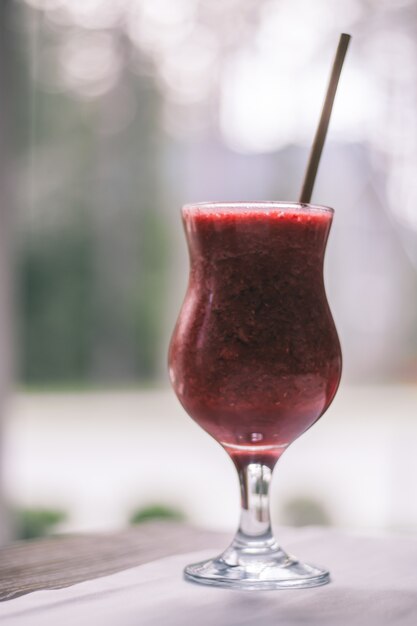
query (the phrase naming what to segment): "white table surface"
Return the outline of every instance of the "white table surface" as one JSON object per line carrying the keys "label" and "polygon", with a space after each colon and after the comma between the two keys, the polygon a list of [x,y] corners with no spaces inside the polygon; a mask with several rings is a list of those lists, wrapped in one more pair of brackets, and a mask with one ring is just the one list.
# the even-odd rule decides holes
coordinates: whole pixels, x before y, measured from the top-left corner
{"label": "white table surface", "polygon": [[176,555],[157,560],[104,577],[91,580],[58,590],[38,591],[0,604],[0,623],[21,626],[65,626],[69,625],[132,626],[186,626],[190,624],[232,626],[273,626],[300,625],[341,626],[350,624],[372,626],[415,626],[417,622],[417,535],[396,535],[364,536],[328,529],[306,528],[283,531],[285,548],[303,560],[329,567],[333,581],[328,585],[312,589],[253,592],[242,592],[206,587],[185,582],[182,578],[182,568],[189,562],[214,555],[215,550]]}

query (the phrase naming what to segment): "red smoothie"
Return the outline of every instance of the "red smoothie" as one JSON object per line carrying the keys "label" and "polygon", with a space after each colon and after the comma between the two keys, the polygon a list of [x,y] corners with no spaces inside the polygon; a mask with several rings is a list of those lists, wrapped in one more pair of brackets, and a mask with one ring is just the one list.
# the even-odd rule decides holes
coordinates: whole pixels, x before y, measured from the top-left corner
{"label": "red smoothie", "polygon": [[270,203],[211,203],[183,207],[183,219],[190,255],[190,274],[187,292],[171,342],[169,356],[170,378],[178,398],[189,415],[226,448],[236,462],[239,457],[278,458],[285,447],[312,425],[325,411],[336,393],[341,373],[341,352],[337,334],[326,298],[323,280],[323,259],[333,214],[331,209],[309,205]]}

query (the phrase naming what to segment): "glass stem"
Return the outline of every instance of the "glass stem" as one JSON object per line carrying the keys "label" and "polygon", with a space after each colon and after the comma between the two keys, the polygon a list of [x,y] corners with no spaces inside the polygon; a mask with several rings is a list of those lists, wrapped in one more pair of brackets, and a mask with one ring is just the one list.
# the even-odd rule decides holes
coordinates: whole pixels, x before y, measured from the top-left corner
{"label": "glass stem", "polygon": [[271,548],[275,543],[271,527],[270,512],[270,486],[272,475],[272,469],[260,463],[249,463],[238,468],[241,491],[241,514],[239,528],[233,543],[235,547],[256,552]]}

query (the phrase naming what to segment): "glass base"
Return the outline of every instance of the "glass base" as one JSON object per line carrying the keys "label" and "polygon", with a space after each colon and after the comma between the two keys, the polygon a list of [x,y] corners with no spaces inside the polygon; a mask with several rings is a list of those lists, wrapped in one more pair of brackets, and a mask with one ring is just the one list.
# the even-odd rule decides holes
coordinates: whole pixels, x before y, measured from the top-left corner
{"label": "glass base", "polygon": [[263,550],[240,547],[234,542],[223,554],[216,558],[187,566],[184,571],[185,579],[196,583],[221,587],[248,590],[286,589],[295,588],[307,588],[327,584],[330,580],[329,572],[311,565],[302,563],[286,553],[277,545],[269,546]]}

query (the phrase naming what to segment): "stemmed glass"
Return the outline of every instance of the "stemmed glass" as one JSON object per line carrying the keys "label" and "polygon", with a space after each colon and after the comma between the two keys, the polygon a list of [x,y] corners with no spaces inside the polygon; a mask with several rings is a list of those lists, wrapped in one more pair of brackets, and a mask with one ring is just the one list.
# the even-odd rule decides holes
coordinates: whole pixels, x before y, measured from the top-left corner
{"label": "stemmed glass", "polygon": [[269,509],[269,489],[274,466],[287,447],[325,412],[336,393],[341,373],[341,352],[337,334],[326,297],[323,279],[323,259],[333,215],[331,208],[309,204],[274,202],[250,202],[228,203],[216,202],[188,205],[183,208],[182,215],[190,257],[190,272],[187,292],[172,338],[169,353],[169,369],[171,381],[178,398],[189,415],[222,445],[236,466],[240,481],[242,509],[239,528],[230,546],[219,557],[185,567],[185,577],[198,583],[245,589],[308,587],[324,584],[330,579],[328,571],[302,563],[285,553],[276,541],[271,528]]}

